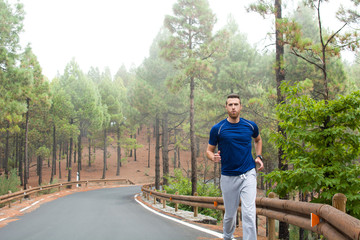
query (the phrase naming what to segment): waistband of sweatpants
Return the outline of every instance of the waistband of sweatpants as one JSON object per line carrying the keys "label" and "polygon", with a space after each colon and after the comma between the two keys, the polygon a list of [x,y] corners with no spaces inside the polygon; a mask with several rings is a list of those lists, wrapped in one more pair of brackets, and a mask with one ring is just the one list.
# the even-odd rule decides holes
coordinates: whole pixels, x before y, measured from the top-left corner
{"label": "waistband of sweatpants", "polygon": [[244,173],[236,175],[227,175],[221,174],[222,176],[231,177],[238,177],[245,176],[246,178],[246,175],[253,171],[256,171],[255,168],[253,168]]}

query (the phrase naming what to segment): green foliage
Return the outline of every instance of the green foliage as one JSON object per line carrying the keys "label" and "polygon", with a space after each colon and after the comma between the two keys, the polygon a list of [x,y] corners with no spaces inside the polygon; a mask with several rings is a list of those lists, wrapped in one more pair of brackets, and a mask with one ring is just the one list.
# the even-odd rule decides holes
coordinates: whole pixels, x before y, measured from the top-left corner
{"label": "green foliage", "polygon": [[346,96],[338,96],[337,99],[327,101],[323,100],[317,101],[306,95],[301,95],[302,88],[298,85],[290,87],[284,83],[282,87],[283,92],[288,94],[285,103],[277,106],[278,115],[280,124],[286,135],[276,134],[272,137],[276,145],[284,150],[284,158],[289,162],[290,170],[284,171],[275,170],[266,176],[266,180],[275,182],[274,191],[281,196],[294,191],[315,192],[320,195],[313,201],[330,204],[334,193],[344,193],[348,197],[347,207],[350,214],[360,218],[360,197],[359,193],[360,185],[360,166],[357,160],[360,152],[360,141],[358,132],[360,127],[360,91],[354,92]]}
{"label": "green foliage", "polygon": [[45,146],[43,146],[39,147],[36,151],[36,155],[38,156],[41,156],[43,158],[49,158],[50,156],[50,151],[51,153],[50,149]]}
{"label": "green foliage", "polygon": [[[289,239],[294,240],[300,240],[300,237],[299,232],[300,228],[296,226],[292,225],[290,225],[289,228]],[[320,239],[318,238],[318,234],[315,233],[308,230],[303,229],[303,236],[306,236],[305,239],[312,240]],[[324,238],[319,238],[322,239]]]}
{"label": "green foliage", "polygon": [[72,112],[71,112],[69,117],[74,120],[80,132],[83,133],[91,127],[96,128],[100,128],[106,121],[106,127],[110,120],[111,119],[105,118],[105,108],[101,104],[101,98],[99,94],[98,90],[93,81],[90,80],[81,70],[77,63],[74,59],[65,67],[64,74],[60,78],[60,87],[64,89],[67,95],[69,95],[70,104]]}
{"label": "green foliage", "polygon": [[0,195],[8,194],[9,191],[14,192],[19,191],[18,186],[20,185],[20,181],[17,175],[17,171],[16,169],[12,169],[9,173],[9,177],[8,178],[4,175],[3,174],[0,178]]}
{"label": "green foliage", "polygon": [[[51,188],[49,189],[43,190],[39,192],[40,194],[44,195],[54,193],[58,191],[58,189],[56,188]],[[55,177],[51,183],[52,184],[56,184],[60,181],[56,178]],[[45,186],[49,184],[47,184],[42,184],[42,186]]]}
{"label": "green foliage", "polygon": [[[174,178],[168,177],[169,186],[163,186],[168,194],[174,194],[177,192],[181,195],[191,195],[192,191],[192,185],[190,179],[184,177],[181,170],[175,168],[174,173]],[[204,183],[199,180],[197,189],[198,196],[218,197],[221,196],[221,192],[214,184],[210,183]],[[219,221],[221,220],[222,216],[221,212],[211,209],[204,208],[199,208],[199,213],[210,216],[215,218]],[[179,209],[190,211],[192,210],[192,207],[185,205],[179,204]],[[173,203],[169,205],[174,205]]]}
{"label": "green foliage", "polygon": [[19,3],[11,4],[8,1],[0,0],[0,78],[0,123],[8,122],[4,125],[0,124],[0,132],[8,130],[10,132],[19,132],[19,126],[22,119],[22,114],[26,112],[26,105],[22,98],[23,92],[28,85],[29,84],[24,77],[25,73],[18,66],[20,58],[20,41],[19,36],[23,29],[23,24],[24,14],[23,5]]}

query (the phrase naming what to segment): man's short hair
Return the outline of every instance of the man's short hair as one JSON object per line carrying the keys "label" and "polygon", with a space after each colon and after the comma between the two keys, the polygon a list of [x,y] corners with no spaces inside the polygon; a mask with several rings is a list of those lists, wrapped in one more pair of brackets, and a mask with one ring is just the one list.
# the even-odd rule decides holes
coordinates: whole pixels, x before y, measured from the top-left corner
{"label": "man's short hair", "polygon": [[[241,105],[241,100],[239,95],[235,93],[232,93],[228,95],[227,98],[227,99],[232,98],[238,98],[240,102]],[[227,100],[226,103],[227,105]]]}

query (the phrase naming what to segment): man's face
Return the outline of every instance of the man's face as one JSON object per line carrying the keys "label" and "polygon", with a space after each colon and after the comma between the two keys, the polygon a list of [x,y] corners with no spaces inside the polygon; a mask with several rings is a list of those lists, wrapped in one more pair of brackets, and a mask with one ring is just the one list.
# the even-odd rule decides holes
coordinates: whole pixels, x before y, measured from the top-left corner
{"label": "man's face", "polygon": [[226,108],[228,112],[229,117],[235,119],[239,117],[242,107],[240,103],[240,99],[236,98],[228,98],[227,101]]}

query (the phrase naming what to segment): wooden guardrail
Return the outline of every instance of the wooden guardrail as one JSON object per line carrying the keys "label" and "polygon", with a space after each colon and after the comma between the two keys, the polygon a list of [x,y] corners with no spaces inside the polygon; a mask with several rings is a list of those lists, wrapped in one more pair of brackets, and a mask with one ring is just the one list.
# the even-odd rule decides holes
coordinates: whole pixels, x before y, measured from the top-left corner
{"label": "wooden guardrail", "polygon": [[[332,240],[352,239],[356,240],[360,240],[360,220],[349,215],[332,206],[325,204],[320,204],[294,201],[290,200],[282,200],[274,198],[258,197],[256,199],[256,208],[257,215],[266,216],[269,220],[268,230],[269,234],[269,239],[275,239],[275,224],[270,224],[274,219],[300,227],[322,235],[327,239]],[[198,207],[205,208],[216,209],[224,211],[223,201],[222,197],[212,197],[188,196],[173,194],[167,194],[163,192],[159,192],[151,189],[155,186],[151,184],[142,186],[142,191],[147,200],[151,195],[154,199],[154,203],[158,199],[162,200],[165,208],[165,202],[168,201],[175,203],[175,211],[177,210],[178,204],[182,204],[194,207],[194,215],[196,216]],[[311,227],[311,212],[320,218],[320,222],[315,226]],[[238,210],[241,210],[241,202]],[[275,193],[270,195],[274,197]]]}
{"label": "wooden guardrail", "polygon": [[130,184],[134,185],[134,183],[127,179],[94,179],[90,180],[84,180],[67,182],[61,183],[53,184],[31,188],[24,190],[19,191],[14,193],[10,193],[5,195],[0,196],[0,204],[4,204],[8,203],[9,207],[11,207],[11,203],[15,200],[21,199],[19,200],[21,200],[25,197],[29,197],[33,194],[39,193],[42,192],[56,188],[60,191],[62,187],[71,187],[74,185],[85,185],[86,188],[89,183],[104,183],[105,185],[109,182],[120,182],[123,184]]}

